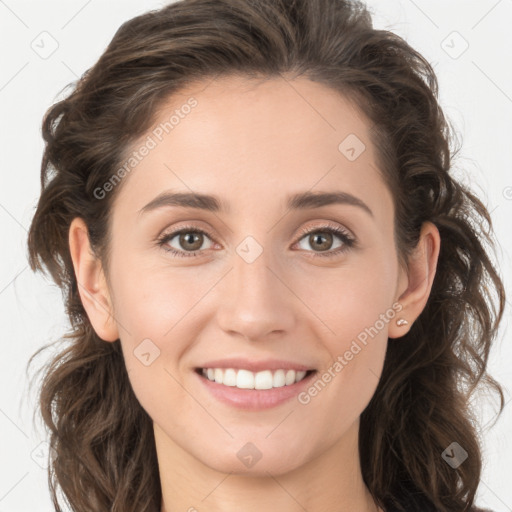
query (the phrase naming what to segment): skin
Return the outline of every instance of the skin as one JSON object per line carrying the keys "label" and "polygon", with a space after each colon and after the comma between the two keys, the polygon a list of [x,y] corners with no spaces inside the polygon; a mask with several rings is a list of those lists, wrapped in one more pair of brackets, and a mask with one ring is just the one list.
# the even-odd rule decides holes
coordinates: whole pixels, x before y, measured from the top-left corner
{"label": "skin", "polygon": [[[97,335],[108,343],[120,338],[131,384],[138,399],[153,420],[163,497],[162,510],[205,510],[216,512],[276,510],[320,512],[379,511],[362,479],[358,451],[359,418],[375,391],[382,371],[388,340],[397,344],[426,305],[435,273],[440,243],[439,233],[433,224],[425,223],[408,272],[399,266],[394,243],[392,197],[379,174],[375,150],[369,139],[369,122],[348,100],[323,85],[301,77],[289,82],[282,77],[258,82],[238,77],[227,77],[190,86],[168,99],[154,126],[167,119],[193,95],[198,103],[125,178],[112,210],[111,260],[108,270],[92,254],[84,221],[76,217],[69,228],[69,244],[82,300]],[[237,356],[258,360],[270,358],[288,359],[325,372],[361,333],[397,302],[404,308],[379,331],[307,405],[293,399],[266,411],[244,411],[222,404],[205,389],[192,369],[212,359]],[[227,213],[169,206],[142,214],[138,211],[164,190],[213,194],[230,206]],[[299,211],[285,210],[285,199],[289,194],[306,191],[342,190],[357,196],[372,210],[373,216],[353,205],[336,204]],[[175,231],[189,224],[212,233],[204,236],[198,257],[175,257],[154,242],[161,233]],[[299,232],[302,227],[321,235],[326,221],[350,232],[358,244],[333,257],[322,257],[321,242]],[[337,147],[350,134],[355,134],[367,148],[352,162]],[[263,250],[256,260],[249,264],[235,250],[249,234]],[[161,351],[158,357],[147,367],[134,354],[135,348],[147,338]],[[236,455],[248,441],[256,445],[262,459],[248,469]],[[344,243],[334,235],[326,250],[333,252]],[[177,235],[167,245],[186,252]],[[398,317],[408,320],[408,326],[396,326]]]}

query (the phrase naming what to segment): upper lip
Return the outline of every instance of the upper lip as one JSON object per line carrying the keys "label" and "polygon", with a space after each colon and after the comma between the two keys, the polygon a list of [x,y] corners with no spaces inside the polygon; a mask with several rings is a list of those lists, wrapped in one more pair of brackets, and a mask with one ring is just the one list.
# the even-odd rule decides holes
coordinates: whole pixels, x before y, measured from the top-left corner
{"label": "upper lip", "polygon": [[245,369],[254,372],[266,370],[275,370],[282,369],[287,370],[306,371],[315,369],[311,367],[291,361],[271,359],[257,361],[240,358],[231,358],[219,360],[209,361],[198,367],[199,368],[224,368]]}

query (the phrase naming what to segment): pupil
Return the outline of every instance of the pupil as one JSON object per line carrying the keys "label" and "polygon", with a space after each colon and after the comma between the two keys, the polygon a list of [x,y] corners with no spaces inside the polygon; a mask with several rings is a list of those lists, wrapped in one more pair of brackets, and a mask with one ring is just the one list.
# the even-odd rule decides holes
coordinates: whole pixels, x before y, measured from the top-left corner
{"label": "pupil", "polygon": [[[193,251],[194,250],[198,250],[201,246],[202,245],[199,234],[197,234],[185,233],[180,236],[180,243],[182,243],[186,248],[187,244],[192,244],[192,247],[187,247]],[[195,246],[194,243],[194,238],[195,240]]]}
{"label": "pupil", "polygon": [[316,243],[316,238],[327,240],[327,242],[321,243],[320,241],[320,246],[318,247],[321,251],[326,250],[328,250],[332,242],[332,234],[328,233],[327,233],[320,235],[316,234],[312,236],[315,241],[315,242],[311,244],[314,245],[314,243]]}

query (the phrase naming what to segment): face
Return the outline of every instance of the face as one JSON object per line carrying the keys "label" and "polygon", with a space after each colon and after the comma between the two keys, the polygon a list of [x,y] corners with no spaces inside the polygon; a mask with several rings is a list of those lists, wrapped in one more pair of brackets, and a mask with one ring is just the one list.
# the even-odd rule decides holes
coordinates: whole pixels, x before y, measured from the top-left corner
{"label": "face", "polygon": [[[369,123],[348,100],[320,84],[301,78],[288,82],[281,78],[258,82],[232,77],[192,86],[169,98],[152,129],[131,148],[141,156],[125,178],[112,210],[111,257],[108,272],[113,312],[134,394],[154,422],[158,443],[187,454],[221,472],[281,473],[299,467],[329,449],[346,442],[378,385],[400,289],[400,272],[394,242],[392,197],[379,174],[375,149],[369,139]],[[299,366],[316,371],[285,394],[287,386],[264,390],[238,390],[220,383],[209,383],[197,370],[204,367],[246,368],[252,363],[265,362],[277,387],[282,376],[275,377],[276,369]],[[188,206],[160,195],[176,193],[204,194],[218,199]],[[306,199],[289,202],[301,194],[337,193],[339,201]],[[246,454],[262,458],[253,466],[240,464]],[[265,383],[268,371],[255,379]]]}

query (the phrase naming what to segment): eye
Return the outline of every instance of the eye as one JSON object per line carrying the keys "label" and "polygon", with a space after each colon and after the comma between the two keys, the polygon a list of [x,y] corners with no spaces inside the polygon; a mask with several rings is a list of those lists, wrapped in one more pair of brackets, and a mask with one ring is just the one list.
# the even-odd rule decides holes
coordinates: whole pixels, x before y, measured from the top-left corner
{"label": "eye", "polygon": [[[212,246],[202,247],[206,237],[211,240],[211,236],[207,232],[197,228],[190,227],[186,227],[176,231],[162,235],[158,240],[158,245],[175,256],[180,257],[184,257],[197,256],[200,251],[211,248]],[[175,243],[174,247],[171,243]]]}
{"label": "eye", "polygon": [[[348,250],[356,244],[355,239],[344,229],[336,225],[326,225],[310,229],[303,229],[300,234],[301,236],[297,243],[301,249],[305,248],[300,244],[307,243],[319,250],[307,251],[315,253],[312,257],[334,257]],[[211,248],[211,244],[204,248],[205,237],[211,242],[213,238],[209,233],[201,229],[194,227],[185,227],[170,233],[165,233],[158,239],[157,244],[166,251],[177,257],[185,257],[198,256],[201,251]],[[342,242],[333,248],[333,240],[336,238]]]}
{"label": "eye", "polygon": [[[314,229],[306,229],[302,230],[300,239],[298,244],[306,243],[313,247],[315,253],[313,257],[319,256],[322,257],[334,257],[348,250],[355,245],[355,240],[347,231],[340,227],[335,225],[328,225],[324,226],[321,226]],[[333,248],[333,240],[336,238],[342,242]]]}

